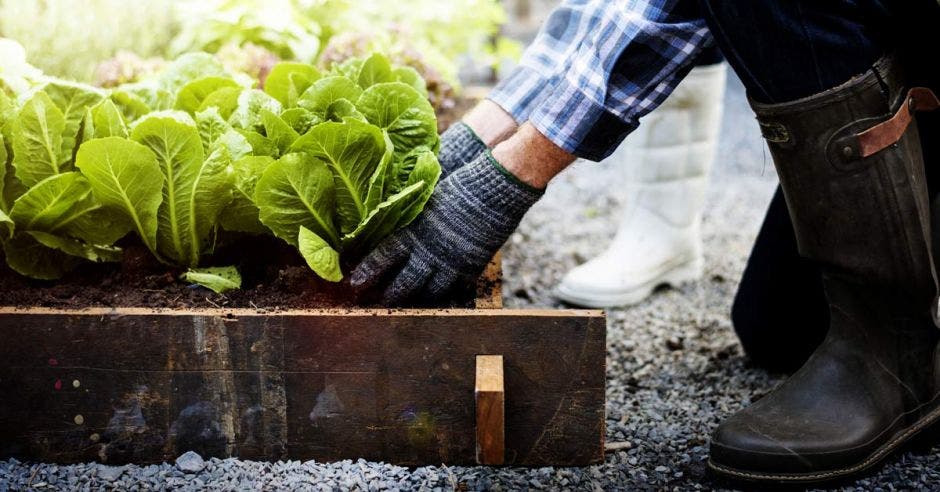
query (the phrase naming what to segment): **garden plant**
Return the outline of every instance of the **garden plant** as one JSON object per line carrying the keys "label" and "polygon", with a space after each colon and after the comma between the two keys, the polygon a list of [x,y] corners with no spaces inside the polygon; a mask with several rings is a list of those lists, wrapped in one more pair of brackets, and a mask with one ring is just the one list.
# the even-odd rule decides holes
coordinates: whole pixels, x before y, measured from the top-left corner
{"label": "garden plant", "polygon": [[184,272],[183,277],[219,292],[238,287],[241,279],[236,268],[213,263],[213,251],[223,235],[233,233],[234,240],[249,241],[256,235],[273,235],[294,247],[317,275],[333,283],[343,278],[341,258],[361,255],[375,247],[384,237],[413,220],[427,202],[440,174],[437,125],[423,79],[413,68],[393,66],[383,54],[351,59],[324,72],[306,63],[283,62],[275,66],[261,89],[254,81],[230,72],[216,57],[199,52],[184,54],[150,78],[108,90],[40,75],[25,89],[0,91],[0,219],[3,249],[8,267],[27,277],[56,280],[83,263],[120,261],[122,243],[136,238],[161,263]]}

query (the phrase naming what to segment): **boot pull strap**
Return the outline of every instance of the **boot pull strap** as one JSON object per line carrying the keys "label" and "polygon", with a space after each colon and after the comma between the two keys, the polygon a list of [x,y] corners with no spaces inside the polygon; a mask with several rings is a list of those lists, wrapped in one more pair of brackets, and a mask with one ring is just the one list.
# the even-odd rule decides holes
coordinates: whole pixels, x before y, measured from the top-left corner
{"label": "boot pull strap", "polygon": [[[905,133],[913,118],[913,114],[918,111],[930,111],[940,108],[940,101],[930,88],[923,87],[913,87],[908,91],[905,102],[891,118],[856,135],[860,158],[866,158],[898,142]],[[852,149],[847,146],[848,152],[855,153]]]}

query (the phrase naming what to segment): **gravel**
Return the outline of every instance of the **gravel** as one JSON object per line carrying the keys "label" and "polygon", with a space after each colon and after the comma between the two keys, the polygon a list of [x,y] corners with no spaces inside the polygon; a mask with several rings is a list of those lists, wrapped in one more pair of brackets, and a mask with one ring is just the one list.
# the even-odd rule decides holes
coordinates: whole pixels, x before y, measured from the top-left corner
{"label": "gravel", "polygon": [[[784,378],[749,366],[736,341],[727,313],[755,233],[777,181],[747,107],[739,81],[731,80],[719,160],[714,171],[704,223],[707,269],[703,281],[659,293],[635,308],[609,310],[607,406],[608,453],[604,464],[585,468],[544,468],[534,469],[436,466],[411,469],[361,460],[330,463],[288,461],[272,463],[213,458],[204,460],[193,452],[182,455],[175,464],[115,467],[92,464],[66,466],[0,460],[0,491],[26,489],[199,489],[207,487],[218,490],[494,490],[713,490],[733,486],[706,474],[708,435],[722,419],[768,392]],[[579,164],[557,180],[543,202],[538,204],[505,250],[507,305],[514,307],[560,307],[551,292],[566,270],[601,252],[612,235],[621,199],[603,186],[618,180],[618,169],[594,164]],[[872,477],[842,485],[845,490],[940,490],[940,448],[929,453],[898,455]]]}

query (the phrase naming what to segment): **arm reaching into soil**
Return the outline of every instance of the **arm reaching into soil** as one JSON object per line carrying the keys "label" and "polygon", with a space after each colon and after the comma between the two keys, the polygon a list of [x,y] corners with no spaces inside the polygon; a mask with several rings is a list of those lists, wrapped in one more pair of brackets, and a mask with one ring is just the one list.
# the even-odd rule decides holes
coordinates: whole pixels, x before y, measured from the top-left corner
{"label": "arm reaching into soil", "polygon": [[516,134],[490,152],[484,152],[472,162],[458,169],[439,184],[421,216],[412,224],[389,237],[356,268],[350,280],[354,287],[365,289],[390,280],[382,301],[389,305],[398,305],[415,301],[428,302],[442,297],[457,287],[463,287],[475,280],[492,257],[516,228],[526,212],[540,198],[549,181],[574,161],[574,156],[557,147],[530,125],[524,125]]}

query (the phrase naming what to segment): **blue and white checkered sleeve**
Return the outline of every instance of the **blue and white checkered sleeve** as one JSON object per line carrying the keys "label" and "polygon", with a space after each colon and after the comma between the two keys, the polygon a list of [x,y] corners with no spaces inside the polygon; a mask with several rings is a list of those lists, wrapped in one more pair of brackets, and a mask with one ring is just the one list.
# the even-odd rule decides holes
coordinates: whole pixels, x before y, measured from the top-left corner
{"label": "blue and white checkered sleeve", "polygon": [[537,105],[528,116],[528,121],[558,146],[580,157],[598,161],[610,155],[628,134],[638,126],[640,118],[660,105],[691,68],[699,53],[714,42],[694,0],[596,0],[583,7],[596,10],[589,15],[597,20],[570,58],[570,65],[543,84]]}
{"label": "blue and white checkered sleeve", "polygon": [[494,89],[487,97],[492,100],[513,116],[516,121],[521,123],[527,121],[533,109],[539,105],[545,95],[551,92],[551,84],[567,70],[582,42],[586,39],[601,20],[600,15],[604,11],[599,7],[605,0],[564,0],[549,16],[534,40],[526,49],[519,63]]}

